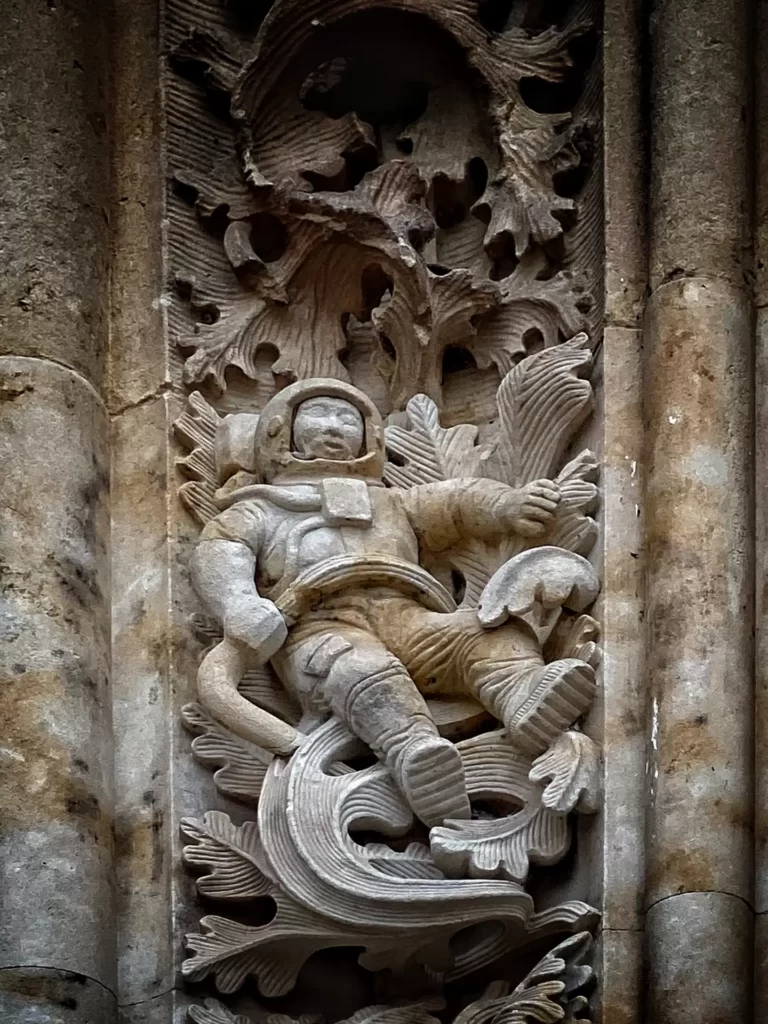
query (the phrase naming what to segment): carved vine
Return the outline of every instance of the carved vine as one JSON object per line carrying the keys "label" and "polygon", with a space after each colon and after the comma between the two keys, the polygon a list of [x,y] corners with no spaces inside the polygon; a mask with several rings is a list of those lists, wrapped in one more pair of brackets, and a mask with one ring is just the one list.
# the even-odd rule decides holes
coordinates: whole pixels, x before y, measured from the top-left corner
{"label": "carved vine", "polygon": [[[175,50],[177,64],[201,73],[208,89],[227,100],[238,137],[238,160],[226,159],[208,169],[177,167],[175,180],[194,201],[200,219],[221,242],[227,262],[200,264],[201,274],[182,273],[177,284],[190,303],[196,323],[176,338],[188,356],[184,370],[186,383],[226,389],[229,366],[254,379],[264,372],[265,357],[277,382],[319,376],[355,377],[349,356],[362,324],[369,324],[375,367],[382,380],[382,412],[399,409],[419,391],[440,402],[446,350],[460,349],[481,369],[506,374],[534,340],[548,347],[584,328],[592,301],[579,274],[551,266],[553,248],[576,217],[575,200],[557,193],[556,181],[589,159],[589,147],[577,142],[590,132],[588,123],[565,113],[541,113],[526,103],[520,82],[560,83],[574,73],[573,45],[592,30],[584,17],[537,33],[516,26],[491,35],[482,25],[475,0],[322,0],[283,0],[272,7],[248,59],[230,39],[199,29]],[[361,75],[352,41],[356,19],[384,12],[430,21],[456,48],[454,74],[465,75],[465,85],[433,74],[424,111],[401,127],[369,123],[353,109],[341,114]],[[488,98],[485,113],[464,97],[477,89]]]}
{"label": "carved vine", "polygon": [[[578,664],[589,682],[599,662],[597,622],[587,613],[600,586],[586,559],[595,545],[598,463],[592,451],[570,449],[592,410],[591,372],[598,304],[587,285],[597,279],[583,238],[595,238],[596,208],[585,187],[598,136],[594,114],[583,101],[556,113],[533,96],[577,79],[594,26],[583,3],[558,27],[538,23],[538,4],[524,2],[492,29],[474,0],[276,0],[252,44],[209,25],[196,25],[172,51],[173,70],[203,85],[226,150],[215,157],[203,131],[192,128],[175,165],[170,234],[176,294],[171,305],[171,332],[184,357],[183,379],[193,390],[175,429],[183,450],[181,500],[201,528],[219,516],[228,489],[261,485],[253,441],[265,402],[291,382],[331,377],[365,390],[385,418],[385,485],[401,492],[437,483],[493,481],[518,490],[544,479],[558,491],[557,512],[540,535],[465,536],[420,561],[450,605],[473,613],[488,631],[511,619],[543,650],[546,664]],[[424,830],[385,764],[359,764],[369,752],[335,714],[311,722],[268,663],[245,670],[236,692],[302,740],[290,757],[276,757],[195,703],[182,712],[196,760],[212,771],[219,792],[251,807],[253,819],[237,825],[221,810],[183,821],[184,860],[214,910],[188,938],[183,974],[191,983],[213,978],[220,993],[233,994],[250,978],[267,999],[289,993],[307,959],[324,948],[355,947],[368,971],[421,971],[425,980],[449,983],[553,936],[576,932],[545,956],[517,987],[497,981],[456,1016],[452,1024],[517,1024],[587,1020],[591,969],[583,965],[597,913],[577,900],[537,912],[524,887],[531,867],[557,864],[570,849],[572,812],[593,813],[599,805],[600,753],[577,724],[590,702],[581,694],[536,754],[515,741],[479,702],[464,694],[428,701],[432,718],[459,753],[473,814]],[[343,1024],[437,1024],[442,1007],[425,1003],[365,1007]],[[252,1024],[213,998],[189,1011],[196,1024]],[[197,614],[193,628],[209,653],[226,646],[221,623]],[[223,416],[235,371],[247,381],[235,416]],[[272,1015],[267,1024],[313,1024],[316,1019]],[[180,213],[180,199],[194,207],[198,231]],[[456,936],[474,924],[478,937],[457,946]],[[254,907],[265,924],[243,924]]]}

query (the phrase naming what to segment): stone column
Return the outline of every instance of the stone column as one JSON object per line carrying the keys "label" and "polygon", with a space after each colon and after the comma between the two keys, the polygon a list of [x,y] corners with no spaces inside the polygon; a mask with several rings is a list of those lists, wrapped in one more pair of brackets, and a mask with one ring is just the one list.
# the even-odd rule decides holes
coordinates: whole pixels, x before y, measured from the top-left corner
{"label": "stone column", "polygon": [[108,340],[108,153],[104,100],[107,58],[104,5],[81,0],[35,2],[7,0],[0,37],[0,391],[0,674],[0,890],[4,896],[0,929],[0,1019],[7,1021],[110,1024],[115,1018],[115,964],[112,837],[113,821],[109,663],[109,471],[108,420],[101,394]]}
{"label": "stone column", "polygon": [[762,4],[758,7],[755,110],[756,118],[756,225],[755,250],[756,281],[755,288],[756,312],[756,463],[755,467],[756,489],[756,762],[755,923],[755,1022],[768,1019],[768,467],[765,454],[768,450],[768,64],[768,6]]}
{"label": "stone column", "polygon": [[603,911],[598,949],[601,1019],[606,1024],[642,1024],[642,985],[645,759],[643,652],[643,524],[642,321],[646,295],[645,146],[643,123],[643,78],[644,0],[608,0],[604,9],[604,129],[606,282],[604,343],[602,349],[603,501],[603,591],[600,610],[604,656],[602,702],[605,795],[601,827]]}
{"label": "stone column", "polygon": [[750,197],[748,171],[750,36],[748,0],[655,0],[651,26],[652,56],[650,283],[645,351],[647,602],[647,658],[651,702],[646,899],[649,964],[648,1022],[659,1024],[700,1024],[751,1019],[753,750],[752,314],[748,285]]}

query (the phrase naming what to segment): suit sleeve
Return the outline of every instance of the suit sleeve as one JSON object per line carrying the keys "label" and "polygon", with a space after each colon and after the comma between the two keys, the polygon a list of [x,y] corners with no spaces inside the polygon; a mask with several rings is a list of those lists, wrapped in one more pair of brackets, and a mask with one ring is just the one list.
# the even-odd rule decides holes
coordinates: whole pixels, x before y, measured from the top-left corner
{"label": "suit sleeve", "polygon": [[222,622],[230,606],[244,598],[258,597],[255,578],[258,553],[263,539],[263,522],[258,510],[234,505],[218,515],[205,526],[192,559],[192,578],[196,590],[207,607]]}
{"label": "suit sleeve", "polygon": [[509,511],[510,499],[518,493],[505,484],[493,480],[470,478],[458,478],[416,486],[405,492],[403,499],[405,510],[421,545],[429,550],[440,551],[452,546],[465,538],[494,539],[510,531],[513,523]]}

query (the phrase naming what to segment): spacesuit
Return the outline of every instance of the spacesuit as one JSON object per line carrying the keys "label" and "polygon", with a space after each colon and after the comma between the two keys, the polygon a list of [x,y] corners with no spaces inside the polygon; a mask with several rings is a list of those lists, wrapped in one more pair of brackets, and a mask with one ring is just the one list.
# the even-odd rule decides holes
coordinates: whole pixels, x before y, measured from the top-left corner
{"label": "spacesuit", "polygon": [[269,658],[284,686],[299,701],[304,713],[300,731],[334,713],[387,764],[415,814],[429,826],[471,815],[460,755],[454,744],[440,736],[423,695],[469,694],[504,724],[514,743],[533,754],[542,751],[588,707],[594,693],[594,672],[586,663],[568,658],[545,666],[537,639],[524,623],[512,620],[492,630],[482,628],[475,609],[457,609],[450,594],[418,564],[420,551],[441,551],[471,537],[493,540],[515,531],[532,536],[542,534],[557,505],[557,489],[543,480],[521,491],[487,479],[451,479],[400,490],[383,486],[384,446],[380,415],[364,394],[341,381],[316,379],[293,384],[271,400],[260,417],[254,438],[258,476],[236,478],[217,493],[220,512],[204,529],[194,559],[194,575],[200,595],[223,623],[225,637],[256,651],[263,662]]}

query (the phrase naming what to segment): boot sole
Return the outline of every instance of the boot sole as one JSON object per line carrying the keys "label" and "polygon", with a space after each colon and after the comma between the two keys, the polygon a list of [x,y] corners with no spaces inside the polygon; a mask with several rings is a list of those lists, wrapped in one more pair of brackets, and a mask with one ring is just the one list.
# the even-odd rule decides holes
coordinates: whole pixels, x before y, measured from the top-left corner
{"label": "boot sole", "polygon": [[547,666],[541,678],[533,691],[515,712],[507,726],[510,737],[518,746],[530,753],[537,754],[545,750],[580,717],[589,709],[596,693],[595,670],[585,662],[575,659],[563,659]]}
{"label": "boot sole", "polygon": [[413,752],[407,757],[402,770],[403,786],[408,802],[421,821],[429,827],[440,825],[447,819],[469,819],[471,812],[461,756],[457,748],[447,740],[423,740],[416,743]]}

